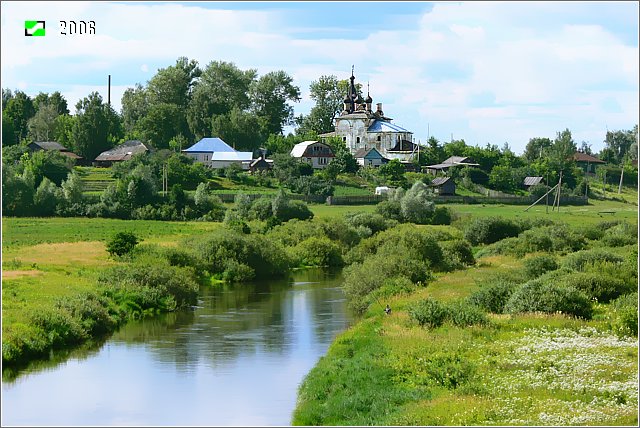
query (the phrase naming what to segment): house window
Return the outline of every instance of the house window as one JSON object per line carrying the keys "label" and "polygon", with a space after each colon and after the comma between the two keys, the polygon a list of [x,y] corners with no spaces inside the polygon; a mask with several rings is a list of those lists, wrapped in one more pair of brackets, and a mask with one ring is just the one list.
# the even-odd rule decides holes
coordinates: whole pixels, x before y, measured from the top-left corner
{"label": "house window", "polygon": [[347,138],[345,137],[347,136],[343,137],[343,142],[347,143],[346,142]]}
{"label": "house window", "polygon": [[356,145],[359,146],[360,144],[360,137],[357,137],[356,140]]}
{"label": "house window", "polygon": [[380,142],[381,141],[381,137],[379,134],[377,137],[377,141]]}

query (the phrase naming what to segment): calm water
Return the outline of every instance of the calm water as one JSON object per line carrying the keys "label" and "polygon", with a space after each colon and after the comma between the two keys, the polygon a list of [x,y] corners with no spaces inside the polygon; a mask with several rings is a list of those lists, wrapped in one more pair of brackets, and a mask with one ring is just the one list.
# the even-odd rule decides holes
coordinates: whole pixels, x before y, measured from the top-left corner
{"label": "calm water", "polygon": [[202,288],[198,306],[195,310],[162,316],[128,324],[97,349],[81,352],[52,367],[27,369],[14,381],[2,383],[2,425],[289,425],[295,404],[297,389],[303,378],[325,352],[336,334],[345,329],[351,319],[342,293],[339,275],[313,270],[294,274],[292,279],[217,289]]}

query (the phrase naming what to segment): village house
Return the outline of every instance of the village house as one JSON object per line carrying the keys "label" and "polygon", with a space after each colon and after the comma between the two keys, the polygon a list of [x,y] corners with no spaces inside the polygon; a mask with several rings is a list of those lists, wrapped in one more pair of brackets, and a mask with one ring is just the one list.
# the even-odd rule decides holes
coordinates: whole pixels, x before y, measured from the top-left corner
{"label": "village house", "polygon": [[354,155],[354,157],[360,166],[367,166],[378,167],[388,162],[388,159],[384,158],[376,148],[372,148],[364,149],[358,149]]}
{"label": "village house", "polygon": [[577,152],[573,155],[573,159],[575,160],[578,167],[582,168],[585,173],[590,174],[595,174],[596,167],[600,164],[606,164],[606,162],[588,154],[581,152]]}
{"label": "village house", "polygon": [[530,187],[540,184],[542,184],[543,178],[544,177],[538,176],[527,176],[529,177],[525,177],[523,184],[524,184],[525,189],[529,190]]}
{"label": "village house", "polygon": [[84,158],[68,150],[67,148],[56,142],[33,142],[27,145],[28,149],[33,152],[40,151],[56,151],[65,156],[70,158],[77,162],[81,162]]}
{"label": "village house", "polygon": [[129,140],[119,146],[101,153],[97,156],[93,162],[94,166],[103,167],[110,167],[115,163],[125,161],[130,159],[137,154],[148,152],[150,149],[139,140]]}
{"label": "village house", "polygon": [[324,169],[333,159],[335,157],[330,146],[322,142],[316,141],[305,141],[295,145],[289,154],[293,157],[311,164],[314,169]]}
{"label": "village house", "polygon": [[441,195],[455,195],[455,191],[456,187],[454,180],[450,177],[437,177],[432,180],[431,186],[436,194]]}
{"label": "village house", "polygon": [[456,166],[478,166],[479,164],[475,163],[471,158],[467,157],[456,156],[452,156],[438,164],[430,165],[423,167],[423,170],[434,175],[440,172],[446,173],[449,168]]}
{"label": "village house", "polygon": [[266,171],[270,170],[273,165],[273,160],[269,159],[265,159],[264,155],[259,158],[253,160],[250,164],[249,169],[251,173]]}
{"label": "village house", "polygon": [[343,112],[336,118],[335,131],[320,135],[321,139],[337,136],[342,138],[351,153],[355,154],[358,150],[374,148],[386,159],[397,159],[403,162],[411,162],[417,154],[418,146],[413,141],[413,133],[402,127],[392,123],[392,119],[386,116],[382,109],[382,103],[377,103],[375,112],[372,108],[373,100],[369,93],[364,101],[357,93],[353,69],[348,92],[343,103]]}
{"label": "village house", "polygon": [[202,139],[189,148],[182,150],[182,153],[192,158],[197,162],[214,169],[224,168],[234,163],[239,165],[243,169],[248,170],[253,157],[253,152],[243,152],[237,151],[219,138],[215,137],[202,138]]}

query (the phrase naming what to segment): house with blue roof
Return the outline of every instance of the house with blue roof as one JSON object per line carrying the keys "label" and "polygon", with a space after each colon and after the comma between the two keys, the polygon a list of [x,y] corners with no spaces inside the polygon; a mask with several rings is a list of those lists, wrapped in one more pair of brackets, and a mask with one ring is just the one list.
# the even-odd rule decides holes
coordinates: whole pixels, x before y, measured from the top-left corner
{"label": "house with blue roof", "polygon": [[182,153],[192,158],[197,162],[201,163],[210,168],[223,168],[237,162],[243,169],[249,169],[253,156],[253,152],[243,152],[237,151],[222,140],[222,139],[215,137],[202,138],[202,139],[189,148],[182,150]]}
{"label": "house with blue roof", "polygon": [[378,167],[388,162],[388,160],[374,147],[366,149],[360,149],[353,155],[356,160],[360,166]]}
{"label": "house with blue roof", "polygon": [[343,111],[336,118],[335,131],[318,136],[324,139],[335,136],[341,137],[353,155],[361,149],[375,148],[379,154],[386,159],[398,159],[403,162],[410,162],[418,154],[418,146],[413,143],[413,132],[393,123],[391,118],[386,116],[382,109],[382,103],[376,103],[376,110],[372,110],[373,100],[368,91],[366,99],[357,94],[353,69],[348,92],[343,102]]}

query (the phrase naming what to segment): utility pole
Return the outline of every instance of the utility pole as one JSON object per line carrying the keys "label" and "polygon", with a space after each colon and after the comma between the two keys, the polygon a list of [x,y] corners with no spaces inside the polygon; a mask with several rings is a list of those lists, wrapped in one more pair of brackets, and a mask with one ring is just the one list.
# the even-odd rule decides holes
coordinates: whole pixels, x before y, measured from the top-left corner
{"label": "utility pole", "polygon": [[622,165],[621,168],[621,173],[619,185],[618,192],[618,194],[621,194],[621,192],[623,181],[624,169],[624,165]]}

